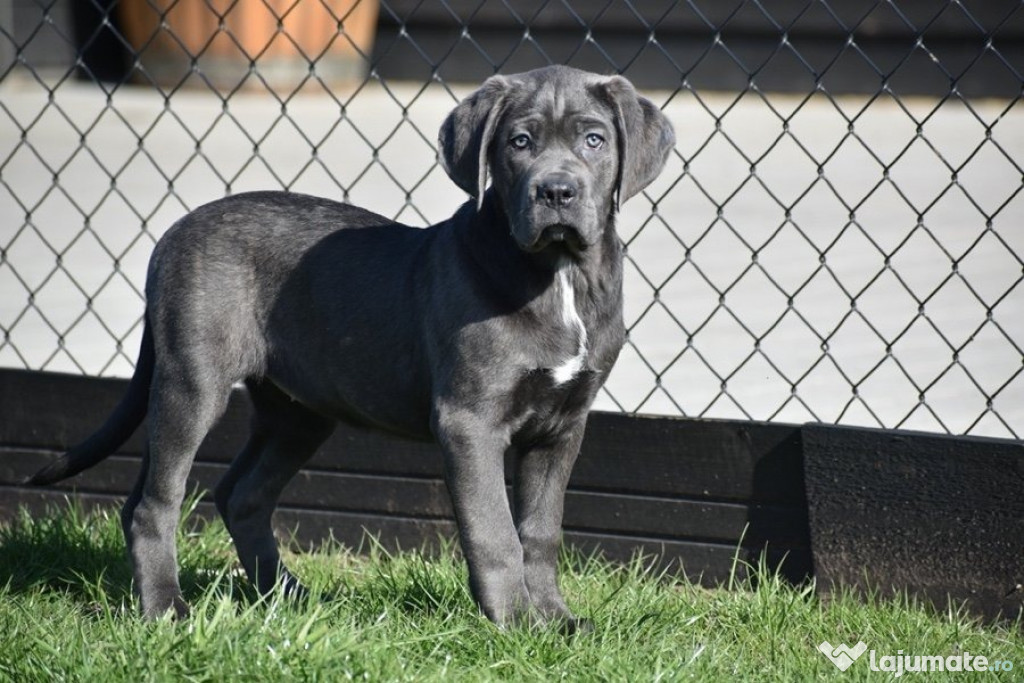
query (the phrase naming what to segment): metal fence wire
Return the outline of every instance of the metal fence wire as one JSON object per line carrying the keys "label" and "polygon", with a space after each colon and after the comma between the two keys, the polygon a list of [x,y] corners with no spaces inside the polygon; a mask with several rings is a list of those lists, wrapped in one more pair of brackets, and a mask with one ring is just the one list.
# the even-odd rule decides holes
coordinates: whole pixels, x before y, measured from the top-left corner
{"label": "metal fence wire", "polygon": [[809,420],[1019,438],[1024,430],[1024,196],[1024,117],[1022,112],[1024,12],[1019,1],[699,0],[569,1],[245,0],[16,0],[0,9],[0,366],[101,375],[130,375],[140,335],[145,265],[155,240],[182,213],[218,196],[250,189],[282,188],[341,198],[418,226],[441,220],[465,199],[436,164],[436,130],[446,112],[484,76],[561,62],[630,78],[675,121],[679,142],[661,179],[624,207],[618,228],[627,247],[626,312],[630,339],[597,406],[613,410],[798,422]]}

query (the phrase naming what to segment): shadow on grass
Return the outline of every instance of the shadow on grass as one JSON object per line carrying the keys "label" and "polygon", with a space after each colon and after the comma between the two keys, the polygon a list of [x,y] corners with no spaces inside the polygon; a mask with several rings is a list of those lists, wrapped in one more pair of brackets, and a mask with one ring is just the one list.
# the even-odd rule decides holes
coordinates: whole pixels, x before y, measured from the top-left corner
{"label": "shadow on grass", "polygon": [[[119,520],[120,510],[115,508],[87,508],[70,499],[66,504],[53,506],[39,516],[22,509],[14,520],[0,528],[0,584],[8,595],[35,592],[56,592],[90,610],[100,597],[109,604],[128,604],[131,600],[132,572]],[[215,525],[192,515],[198,496],[193,495],[183,509],[184,523],[178,537],[181,586],[186,600],[192,602],[215,585],[225,586],[225,575],[234,576],[234,553],[225,530],[219,523]],[[246,581],[230,580],[229,584],[234,597],[245,603],[257,598]]]}
{"label": "shadow on grass", "polygon": [[[51,594],[72,602],[85,614],[97,613],[97,605],[122,606],[135,613],[131,569],[121,528],[119,507],[88,507],[73,499],[34,515],[23,509],[15,519],[0,527],[0,592],[6,595]],[[314,553],[300,552],[289,560],[301,580],[312,590],[311,600],[329,603],[344,602],[371,621],[378,619],[381,613],[399,611],[411,619],[472,609],[464,568],[450,543],[432,552],[389,552],[369,534],[362,554],[329,542]],[[225,595],[242,606],[266,602],[243,575],[231,539],[220,521],[209,521],[196,510],[201,495],[193,493],[185,503],[177,538],[180,585],[186,602],[195,607],[211,594]]]}
{"label": "shadow on grass", "polygon": [[125,552],[124,541],[119,532],[116,511],[101,509],[86,513],[79,504],[70,502],[66,505],[49,508],[42,516],[33,516],[23,509],[16,519],[0,529],[0,583],[6,585],[8,593],[22,593],[44,589],[58,590],[75,599],[90,600],[97,586],[102,585],[112,599],[124,598],[130,591],[131,572]]}

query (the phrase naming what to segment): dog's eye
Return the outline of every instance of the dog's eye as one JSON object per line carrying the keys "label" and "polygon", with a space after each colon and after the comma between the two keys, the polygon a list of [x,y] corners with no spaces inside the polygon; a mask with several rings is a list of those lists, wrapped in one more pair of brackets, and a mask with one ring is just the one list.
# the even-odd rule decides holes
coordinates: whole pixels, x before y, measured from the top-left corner
{"label": "dog's eye", "polygon": [[509,142],[512,147],[518,150],[524,150],[528,148],[531,143],[530,137],[524,133],[511,138]]}
{"label": "dog's eye", "polygon": [[605,143],[605,139],[600,135],[596,133],[590,133],[585,136],[585,141],[588,147],[595,150],[602,148]]}

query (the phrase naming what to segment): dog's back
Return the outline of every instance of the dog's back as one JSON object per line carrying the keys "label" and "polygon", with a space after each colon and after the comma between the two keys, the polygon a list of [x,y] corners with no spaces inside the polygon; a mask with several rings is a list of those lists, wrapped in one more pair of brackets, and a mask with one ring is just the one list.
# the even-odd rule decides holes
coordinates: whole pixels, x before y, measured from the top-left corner
{"label": "dog's back", "polygon": [[[234,383],[250,378],[269,380],[301,402],[332,417],[370,423],[414,436],[429,438],[427,383],[423,351],[415,340],[422,337],[409,313],[418,309],[417,297],[424,284],[419,270],[424,249],[435,237],[430,230],[406,227],[357,206],[292,193],[259,192],[233,196],[204,205],[175,224],[160,241],[152,257],[147,284],[148,313],[159,357],[167,356],[160,344],[219,360],[216,367]],[[403,406],[420,404],[415,418]]]}

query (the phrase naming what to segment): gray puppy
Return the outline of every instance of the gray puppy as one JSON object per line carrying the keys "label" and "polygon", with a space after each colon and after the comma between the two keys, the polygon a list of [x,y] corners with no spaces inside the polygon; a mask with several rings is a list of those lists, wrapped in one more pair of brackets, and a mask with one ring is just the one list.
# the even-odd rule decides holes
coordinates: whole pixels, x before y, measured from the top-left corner
{"label": "gray puppy", "polygon": [[[250,580],[261,590],[302,588],[282,564],[270,521],[281,491],[341,420],[439,443],[474,597],[487,617],[501,625],[524,619],[577,625],[557,586],[556,566],[566,485],[583,437],[587,412],[623,345],[622,248],[613,223],[618,206],[658,176],[674,143],[673,128],[661,112],[624,80],[556,66],[515,75],[492,77],[451,112],[440,129],[441,162],[452,179],[474,198],[450,219],[426,229],[409,228],[359,208],[320,198],[280,192],[246,193],[205,204],[178,221],[157,244],[148,269],[146,323],[137,368],[124,398],[101,429],[32,478],[37,485],[61,480],[100,462],[122,444],[148,415],[148,446],[139,480],[123,509],[122,521],[144,616],[188,612],[178,582],[175,537],[187,475],[198,447],[224,409],[233,384],[244,380],[254,407],[251,437],[216,489],[215,500]],[[509,505],[502,472],[506,451],[515,461],[514,502]]]}

